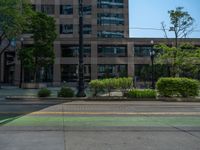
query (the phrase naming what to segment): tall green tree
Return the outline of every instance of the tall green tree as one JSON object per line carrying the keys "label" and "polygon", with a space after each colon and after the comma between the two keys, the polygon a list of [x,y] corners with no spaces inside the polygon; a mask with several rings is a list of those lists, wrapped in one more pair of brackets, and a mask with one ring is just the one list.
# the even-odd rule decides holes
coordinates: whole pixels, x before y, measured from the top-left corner
{"label": "tall green tree", "polygon": [[[1,46],[0,53],[2,53],[10,46],[11,42],[10,42],[13,38],[17,38],[19,36],[19,34],[20,36],[27,26],[27,20],[29,19],[33,12],[29,4],[28,0],[1,0],[0,3],[0,42]],[[3,44],[1,44],[5,41],[7,43]]]}
{"label": "tall green tree", "polygon": [[[159,64],[170,66],[171,66],[171,76],[175,77],[178,76],[182,75],[190,77],[195,77],[195,75],[199,72],[200,56],[200,48],[198,47],[196,47],[189,43],[182,43],[184,44],[180,44],[178,48],[174,47],[170,47],[165,44],[161,44],[154,47],[158,50],[156,58],[156,63]],[[176,53],[176,57],[174,59],[174,53]]]}
{"label": "tall green tree", "polygon": [[34,74],[35,79],[34,77],[35,82],[38,82],[38,78],[37,74],[43,66],[44,67],[45,67],[54,63],[55,56],[54,52],[53,43],[55,40],[57,36],[56,31],[56,27],[54,18],[42,13],[38,12],[31,18],[30,29],[33,36],[32,37],[34,42],[33,45],[27,48],[26,47],[22,49],[18,52],[19,59],[23,62],[25,69],[30,70],[32,70]]}
{"label": "tall green tree", "polygon": [[26,28],[28,19],[29,19],[33,12],[29,4],[29,1],[27,0],[0,0],[0,83],[1,81],[1,73],[2,69],[1,64],[1,59],[4,52],[10,47],[12,42],[10,42],[14,39],[16,40],[22,33]]}
{"label": "tall green tree", "polygon": [[[168,11],[170,21],[169,30],[170,31],[174,33],[174,42],[171,42],[172,46],[167,45],[165,44],[161,44],[155,47],[158,51],[157,58],[157,63],[164,64],[168,65],[166,66],[171,66],[171,76],[176,77],[174,76],[178,76],[181,72],[183,65],[183,63],[185,67],[188,66],[189,68],[189,63],[194,56],[197,51],[198,54],[198,52],[193,46],[189,44],[187,48],[183,48],[185,47],[183,46],[188,44],[180,43],[179,41],[184,38],[188,37],[188,36],[193,30],[194,19],[186,10],[185,12],[183,7],[177,7],[176,9]],[[165,34],[165,35],[168,39],[166,28],[166,24],[162,23],[163,30]],[[191,68],[195,66],[190,64]],[[198,62],[194,62],[195,65]],[[168,43],[166,44],[169,44],[169,40]]]}

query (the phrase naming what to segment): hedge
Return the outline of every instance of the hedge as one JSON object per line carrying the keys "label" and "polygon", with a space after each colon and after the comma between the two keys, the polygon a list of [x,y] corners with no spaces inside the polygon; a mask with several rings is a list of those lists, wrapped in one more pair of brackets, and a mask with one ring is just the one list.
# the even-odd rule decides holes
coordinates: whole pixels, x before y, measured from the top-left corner
{"label": "hedge", "polygon": [[127,97],[130,98],[156,98],[156,94],[157,95],[155,90],[149,89],[141,90],[143,89],[134,89],[129,91],[128,90]]}
{"label": "hedge", "polygon": [[157,83],[156,86],[157,89],[160,96],[169,97],[177,96],[180,97],[194,97],[199,95],[199,81],[191,79],[185,78],[160,78]]}
{"label": "hedge", "polygon": [[106,90],[109,94],[110,97],[111,95],[111,91],[115,89],[120,89],[123,94],[124,95],[128,90],[132,88],[133,84],[133,82],[132,78],[111,78],[107,79],[97,80],[92,80],[89,84],[89,85],[93,92],[93,96],[97,96],[100,91],[102,91]]}

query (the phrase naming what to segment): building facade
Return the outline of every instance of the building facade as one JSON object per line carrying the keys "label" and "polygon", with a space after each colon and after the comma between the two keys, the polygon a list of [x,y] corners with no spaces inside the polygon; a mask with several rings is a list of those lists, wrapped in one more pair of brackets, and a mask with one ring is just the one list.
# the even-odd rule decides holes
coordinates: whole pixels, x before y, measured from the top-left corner
{"label": "building facade", "polygon": [[[84,21],[83,29],[84,35],[84,59],[85,69],[84,67],[86,81],[93,79],[102,78],[106,76],[112,77],[116,76],[133,76],[134,69],[133,43],[126,41],[129,36],[129,30],[128,7],[128,0],[83,0],[84,9],[83,7]],[[56,55],[55,63],[52,68],[52,81],[54,85],[58,85],[63,82],[77,82],[78,71],[79,31],[79,6],[78,8],[79,0],[32,0],[33,10],[43,12],[55,18],[56,22],[58,37],[54,44],[55,55]],[[19,71],[20,62],[16,62],[16,68],[14,78],[16,84],[19,80]],[[32,42],[28,35],[24,35],[25,39],[24,44],[27,45],[32,43]]]}
{"label": "building facade", "polygon": [[[149,48],[154,46],[149,42],[153,39],[155,44],[163,41],[166,39],[136,38],[129,38],[129,27],[128,0],[83,0],[83,6],[84,4],[83,13],[84,23],[83,27],[84,37],[84,66],[85,80],[88,81],[94,79],[108,77],[123,77],[125,76],[134,77],[135,71],[135,67],[137,68],[144,64],[150,64]],[[72,82],[76,83],[78,78],[78,71],[79,39],[79,0],[31,0],[33,10],[45,13],[55,18],[58,36],[54,43],[55,59],[54,65],[47,68],[42,68],[40,73],[41,77],[40,82],[44,82],[53,83],[53,85],[59,85],[64,82]],[[16,51],[12,46],[3,56],[1,60],[1,82],[19,84],[20,80],[20,61],[17,60]],[[27,46],[32,44],[33,42],[29,34],[25,34],[24,37],[23,45]],[[23,76],[23,82],[31,82],[32,78],[29,72],[24,71]],[[194,42],[199,43],[200,39],[196,39]],[[21,45],[19,41],[17,45]]]}

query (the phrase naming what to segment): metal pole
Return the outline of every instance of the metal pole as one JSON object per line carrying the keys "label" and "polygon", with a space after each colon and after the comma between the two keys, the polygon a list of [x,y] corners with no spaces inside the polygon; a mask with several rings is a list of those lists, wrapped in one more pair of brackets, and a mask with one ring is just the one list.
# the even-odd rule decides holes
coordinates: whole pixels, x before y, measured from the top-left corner
{"label": "metal pole", "polygon": [[0,90],[1,88],[2,78],[1,80],[2,76],[2,63],[1,65],[2,59],[1,58],[2,56],[0,54]]}
{"label": "metal pole", "polygon": [[85,97],[86,95],[84,89],[85,88],[84,85],[84,70],[83,55],[83,51],[84,47],[83,42],[83,1],[81,0],[79,0],[79,73],[78,90],[77,97]]}
{"label": "metal pole", "polygon": [[155,89],[155,80],[154,77],[155,79],[154,74],[154,53],[153,51],[151,56],[152,70],[152,89]]}

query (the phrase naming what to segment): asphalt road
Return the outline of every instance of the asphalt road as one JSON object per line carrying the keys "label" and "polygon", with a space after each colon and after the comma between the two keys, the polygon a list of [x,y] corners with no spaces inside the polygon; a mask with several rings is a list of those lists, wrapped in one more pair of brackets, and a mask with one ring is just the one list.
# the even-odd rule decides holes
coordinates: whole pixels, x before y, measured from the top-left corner
{"label": "asphalt road", "polygon": [[200,150],[200,103],[175,103],[153,102],[83,102],[79,101],[66,103],[62,102],[28,102],[24,101],[20,102],[10,101],[0,101],[0,150]]}

